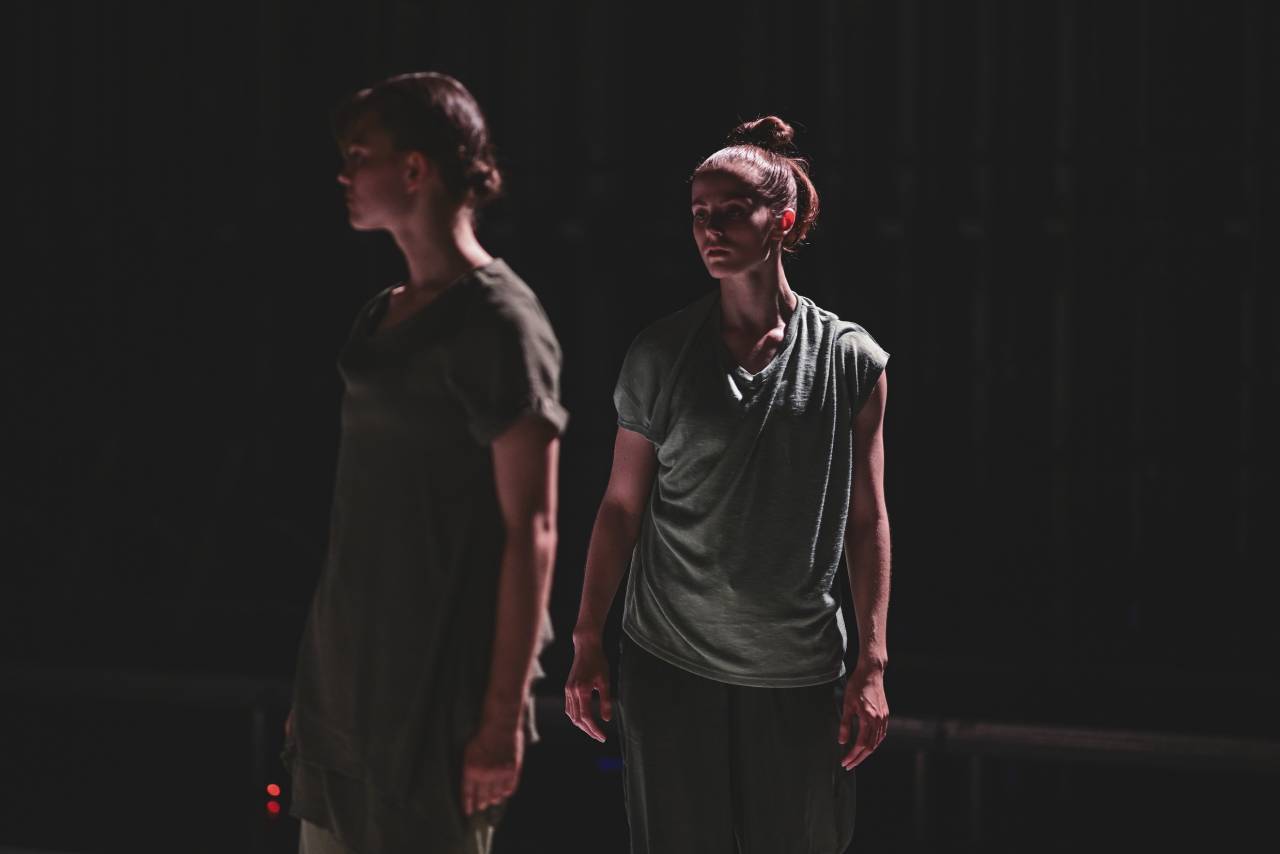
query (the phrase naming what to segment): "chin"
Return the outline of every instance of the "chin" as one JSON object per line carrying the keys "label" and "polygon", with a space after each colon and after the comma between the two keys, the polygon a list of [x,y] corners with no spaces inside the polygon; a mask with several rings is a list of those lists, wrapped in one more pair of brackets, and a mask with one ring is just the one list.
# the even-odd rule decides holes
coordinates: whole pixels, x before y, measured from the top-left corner
{"label": "chin", "polygon": [[704,265],[709,273],[713,278],[720,279],[734,274],[742,270],[744,266],[731,258],[725,257],[726,258],[704,259]]}

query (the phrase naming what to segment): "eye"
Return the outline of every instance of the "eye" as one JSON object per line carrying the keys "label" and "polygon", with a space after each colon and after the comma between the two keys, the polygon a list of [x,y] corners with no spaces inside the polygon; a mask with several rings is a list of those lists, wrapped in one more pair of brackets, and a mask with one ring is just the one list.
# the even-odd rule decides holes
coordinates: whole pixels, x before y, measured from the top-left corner
{"label": "eye", "polygon": [[694,210],[692,216],[694,222],[699,223],[706,223],[708,216],[706,210]]}

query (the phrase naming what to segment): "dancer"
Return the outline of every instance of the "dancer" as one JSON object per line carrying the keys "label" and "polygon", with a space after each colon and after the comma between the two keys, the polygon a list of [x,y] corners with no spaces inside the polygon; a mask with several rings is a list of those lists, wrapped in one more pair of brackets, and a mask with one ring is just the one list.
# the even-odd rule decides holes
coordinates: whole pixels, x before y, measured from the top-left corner
{"label": "dancer", "polygon": [[[742,124],[692,175],[693,240],[718,289],[639,333],[627,353],[614,394],[618,417],[612,472],[591,536],[565,711],[585,733],[603,742],[606,732],[592,709],[595,692],[604,721],[616,710],[625,767],[624,788],[633,854],[732,852],[843,852],[852,837],[854,785],[852,772],[883,740],[889,715],[883,687],[889,583],[889,526],[882,486],[887,354],[863,327],[841,319],[793,291],[781,261],[813,227],[819,203],[804,160],[790,155],[793,130],[773,116]],[[859,639],[857,666],[842,680],[845,627],[832,586],[842,551],[847,557]],[[616,698],[612,693],[600,633],[630,555]]]}
{"label": "dancer", "polygon": [[285,731],[293,768],[292,813],[302,820],[301,852],[487,852],[503,804],[517,786],[525,744],[533,734],[530,686],[551,628],[546,613],[555,549],[558,441],[568,418],[559,401],[560,348],[536,296],[505,263],[485,252],[473,232],[473,212],[501,188],[483,114],[469,92],[456,80],[440,73],[395,76],[355,95],[335,114],[335,129],[345,162],[339,175],[353,228],[389,231],[405,257],[409,277],[379,293],[361,309],[338,362],[345,386],[328,558],[315,593],[299,652],[294,703]]}

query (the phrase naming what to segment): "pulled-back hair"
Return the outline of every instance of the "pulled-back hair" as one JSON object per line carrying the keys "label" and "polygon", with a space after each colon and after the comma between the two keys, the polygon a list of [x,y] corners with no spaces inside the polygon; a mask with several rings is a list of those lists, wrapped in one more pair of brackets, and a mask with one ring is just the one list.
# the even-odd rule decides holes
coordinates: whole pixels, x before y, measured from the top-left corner
{"label": "pulled-back hair", "polygon": [[455,77],[435,72],[421,72],[394,76],[354,94],[338,107],[333,116],[333,132],[340,145],[349,137],[355,125],[368,114],[374,114],[382,128],[388,132],[396,149],[402,151],[418,151],[428,158],[439,171],[445,187],[458,202],[477,208],[500,194],[502,183],[484,115],[471,93]]}
{"label": "pulled-back hair", "polygon": [[781,243],[785,252],[795,252],[815,222],[819,211],[819,197],[809,176],[809,162],[796,153],[793,145],[794,131],[790,124],[775,116],[767,116],[740,124],[728,135],[728,144],[705,159],[694,172],[694,176],[707,172],[722,171],[741,172],[740,166],[748,166],[751,174],[746,176],[754,185],[756,191],[776,216],[789,207],[796,211],[796,221]]}

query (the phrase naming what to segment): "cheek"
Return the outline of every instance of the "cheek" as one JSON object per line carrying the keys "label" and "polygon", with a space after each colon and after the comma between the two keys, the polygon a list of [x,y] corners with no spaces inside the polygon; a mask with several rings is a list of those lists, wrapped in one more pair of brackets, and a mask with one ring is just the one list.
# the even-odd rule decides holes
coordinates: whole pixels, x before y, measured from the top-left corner
{"label": "cheek", "polygon": [[753,214],[752,219],[752,226],[763,236],[768,236],[773,230],[773,214],[767,209],[760,209]]}
{"label": "cheek", "polygon": [[769,230],[766,222],[758,222],[755,218],[738,220],[727,231],[727,236],[734,242],[746,246],[758,245],[768,238]]}
{"label": "cheek", "polygon": [[393,198],[401,193],[399,178],[392,169],[368,169],[362,176],[362,188],[368,196],[376,198]]}

